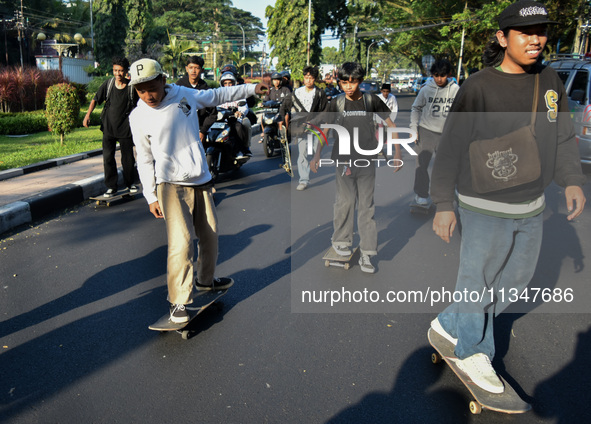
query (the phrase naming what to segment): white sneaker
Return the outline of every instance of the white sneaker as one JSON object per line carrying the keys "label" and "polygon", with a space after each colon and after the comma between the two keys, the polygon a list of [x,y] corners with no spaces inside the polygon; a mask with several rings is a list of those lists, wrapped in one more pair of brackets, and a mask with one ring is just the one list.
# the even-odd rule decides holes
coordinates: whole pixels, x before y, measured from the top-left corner
{"label": "white sneaker", "polygon": [[424,198],[420,197],[417,195],[415,195],[415,202],[417,205],[426,206],[430,204],[430,199],[428,198]]}
{"label": "white sneaker", "polygon": [[350,256],[352,252],[351,251],[349,247],[341,245],[335,245],[333,242],[332,246],[335,252],[340,256]]}
{"label": "white sneaker", "polygon": [[431,323],[431,328],[440,335],[446,339],[455,346],[457,343],[458,339],[451,336],[441,325],[437,317]]}
{"label": "white sneaker", "polygon": [[308,184],[302,183],[300,183],[296,188],[296,190],[301,191],[305,190],[307,188]]}
{"label": "white sneaker", "polygon": [[473,382],[482,389],[492,393],[499,394],[504,392],[504,386],[495,371],[488,356],[482,353],[478,353],[460,361],[459,358],[456,363],[461,370],[470,377]]}
{"label": "white sneaker", "polygon": [[368,273],[374,273],[376,268],[372,265],[371,260],[369,255],[362,254],[359,260],[359,264],[361,268],[362,271]]}

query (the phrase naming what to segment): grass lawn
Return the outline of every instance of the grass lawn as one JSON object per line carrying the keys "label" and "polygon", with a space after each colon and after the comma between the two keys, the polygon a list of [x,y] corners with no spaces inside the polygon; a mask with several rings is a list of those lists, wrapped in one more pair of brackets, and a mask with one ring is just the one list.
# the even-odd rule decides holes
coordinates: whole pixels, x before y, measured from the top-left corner
{"label": "grass lawn", "polygon": [[102,148],[102,133],[98,126],[87,128],[78,128],[65,136],[64,146],[60,146],[59,135],[55,136],[49,132],[42,132],[20,137],[16,137],[0,136],[0,170],[16,168],[47,160]]}

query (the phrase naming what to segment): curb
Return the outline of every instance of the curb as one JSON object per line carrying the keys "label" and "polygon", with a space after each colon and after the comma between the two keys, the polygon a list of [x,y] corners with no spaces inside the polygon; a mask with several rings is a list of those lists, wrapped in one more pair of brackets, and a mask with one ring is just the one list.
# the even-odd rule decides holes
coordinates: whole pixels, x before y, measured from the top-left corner
{"label": "curb", "polygon": [[[98,195],[106,190],[104,183],[104,174],[103,173],[69,184],[48,190],[26,198],[0,207],[0,235],[20,225],[27,224],[39,219],[48,214],[56,212],[81,203],[91,197]],[[0,180],[3,180],[66,164],[102,154],[102,148],[87,152],[50,160],[20,168],[0,171]],[[262,128],[258,122],[252,126],[252,135],[259,135]],[[119,168],[119,185],[123,182],[122,172]]]}
{"label": "curb", "polygon": [[92,157],[97,156],[102,154],[102,149],[97,149],[91,151],[49,160],[18,168],[8,169],[10,170],[0,171],[0,181],[23,175],[24,175],[51,168],[74,162]]}
{"label": "curb", "polygon": [[[26,198],[0,207],[0,234],[8,231],[20,225],[26,224],[42,218],[46,215],[77,205],[88,199],[89,197],[98,195],[106,190],[104,183],[104,175],[103,173],[69,184],[42,192]],[[123,176],[121,170],[119,170],[119,183],[122,183]]]}

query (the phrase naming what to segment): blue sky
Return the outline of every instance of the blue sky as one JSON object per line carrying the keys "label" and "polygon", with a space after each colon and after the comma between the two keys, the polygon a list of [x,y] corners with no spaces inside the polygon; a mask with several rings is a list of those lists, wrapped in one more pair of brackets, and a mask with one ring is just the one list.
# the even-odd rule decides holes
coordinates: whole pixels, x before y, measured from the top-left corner
{"label": "blue sky", "polygon": [[[233,0],[234,7],[244,10],[249,11],[253,15],[259,18],[263,24],[263,27],[266,28],[267,22],[265,15],[265,10],[268,5],[274,5],[276,0]],[[323,42],[323,47],[331,46],[338,48],[338,40]],[[268,44],[266,49],[268,52]]]}

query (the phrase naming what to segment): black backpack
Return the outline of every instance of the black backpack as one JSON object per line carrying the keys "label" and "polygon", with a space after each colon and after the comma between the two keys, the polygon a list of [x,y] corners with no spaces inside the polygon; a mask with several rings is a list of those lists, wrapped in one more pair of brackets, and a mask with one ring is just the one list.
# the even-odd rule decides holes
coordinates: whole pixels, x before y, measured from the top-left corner
{"label": "black backpack", "polygon": [[[107,91],[105,103],[103,110],[101,114],[101,122],[105,116],[107,110],[110,105],[110,95],[114,85],[115,81],[115,77],[112,77],[109,81],[107,87]],[[138,103],[134,101],[133,91],[133,87],[128,83],[128,102],[127,109],[125,113],[127,116],[136,105]]]}
{"label": "black backpack", "polygon": [[[374,102],[375,96],[369,93],[363,93],[363,98],[366,112],[375,112],[375,104]],[[343,112],[345,109],[346,94],[342,93],[335,97],[332,101],[336,101],[337,112]]]}

